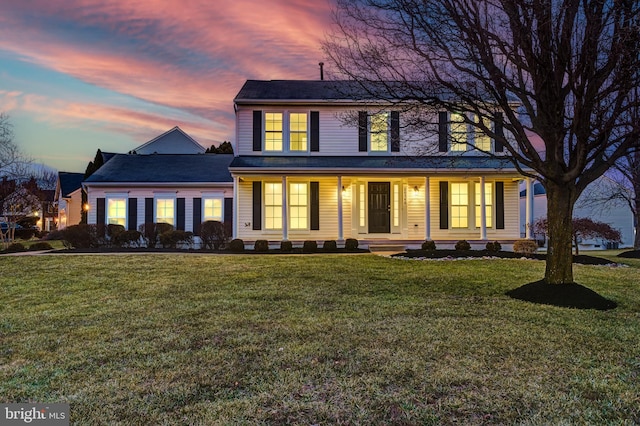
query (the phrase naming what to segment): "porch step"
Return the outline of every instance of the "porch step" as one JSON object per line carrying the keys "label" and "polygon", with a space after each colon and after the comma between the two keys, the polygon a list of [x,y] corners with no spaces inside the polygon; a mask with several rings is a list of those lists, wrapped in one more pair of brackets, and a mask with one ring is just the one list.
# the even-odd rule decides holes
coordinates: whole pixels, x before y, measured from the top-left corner
{"label": "porch step", "polygon": [[390,254],[401,253],[406,251],[406,245],[393,245],[389,244],[385,245],[381,245],[369,245],[370,252],[377,254]]}

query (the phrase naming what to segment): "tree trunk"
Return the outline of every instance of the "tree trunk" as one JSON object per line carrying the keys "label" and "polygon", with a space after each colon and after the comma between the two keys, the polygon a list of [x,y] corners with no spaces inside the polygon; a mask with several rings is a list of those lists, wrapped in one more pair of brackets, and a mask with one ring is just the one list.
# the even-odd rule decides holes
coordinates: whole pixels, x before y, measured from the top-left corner
{"label": "tree trunk", "polygon": [[635,189],[635,211],[633,212],[634,224],[635,228],[634,249],[636,250],[640,250],[640,185],[637,186],[639,187]]}
{"label": "tree trunk", "polygon": [[572,218],[574,205],[577,198],[575,188],[569,185],[558,185],[548,181],[546,186],[547,196],[547,212],[549,241],[546,265],[545,277],[545,281],[550,284],[570,284],[574,282],[573,278],[572,261],[572,243],[573,239],[572,226]]}

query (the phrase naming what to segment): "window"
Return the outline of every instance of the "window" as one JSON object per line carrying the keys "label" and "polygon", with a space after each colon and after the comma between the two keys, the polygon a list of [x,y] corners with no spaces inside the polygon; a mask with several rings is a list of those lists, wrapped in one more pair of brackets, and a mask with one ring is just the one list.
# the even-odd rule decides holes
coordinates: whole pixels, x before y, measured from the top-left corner
{"label": "window", "polygon": [[[491,138],[479,128],[475,126],[474,145],[476,149],[488,152],[491,151]],[[491,121],[485,117],[481,120],[486,128],[491,128]],[[481,117],[475,115],[475,123],[480,123]]]}
{"label": "window", "polygon": [[175,226],[175,198],[156,198],[156,212],[155,223],[166,223]]}
{"label": "window", "polygon": [[389,115],[387,112],[370,115],[370,150],[373,152],[387,152],[389,145]]}
{"label": "window", "polygon": [[126,226],[126,198],[107,198],[107,224],[115,224],[119,225]]}
{"label": "window", "polygon": [[365,186],[362,182],[359,186],[359,192],[358,190],[359,198],[359,227],[366,227],[366,205],[367,207],[366,198],[366,193]]}
{"label": "window", "polygon": [[400,183],[394,183],[393,186],[393,226],[398,227],[400,223]]}
{"label": "window", "polygon": [[283,113],[265,113],[265,151],[283,151]]}
{"label": "window", "polygon": [[282,183],[267,183],[264,184],[264,200],[265,214],[264,218],[265,222],[265,229],[270,230],[275,230],[282,229]]}
{"label": "window", "polygon": [[[486,225],[487,229],[492,227],[493,217],[492,213],[493,211],[492,188],[492,184],[488,183],[485,183],[485,203]],[[475,221],[476,227],[481,227],[481,202],[480,183],[478,182],[474,184],[475,188]]]}
{"label": "window", "polygon": [[308,229],[308,187],[307,183],[291,183],[289,186],[289,213],[290,219],[289,223],[290,229]]}
{"label": "window", "polygon": [[203,221],[218,221],[222,222],[223,218],[223,202],[221,198],[203,198]]}
{"label": "window", "polygon": [[307,151],[307,113],[291,113],[289,116],[290,126],[289,124],[290,132],[289,136],[290,142],[290,151]]}
{"label": "window", "polygon": [[451,228],[468,228],[469,201],[468,184],[466,183],[451,183]]}
{"label": "window", "polygon": [[450,151],[457,152],[467,151],[467,139],[468,133],[467,126],[464,115],[460,113],[450,113],[450,126],[451,140]]}

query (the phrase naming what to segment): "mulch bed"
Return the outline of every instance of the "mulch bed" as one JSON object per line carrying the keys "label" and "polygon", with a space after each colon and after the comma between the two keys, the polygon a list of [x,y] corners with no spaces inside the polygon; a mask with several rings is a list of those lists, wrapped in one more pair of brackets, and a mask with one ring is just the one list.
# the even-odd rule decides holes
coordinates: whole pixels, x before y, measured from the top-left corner
{"label": "mulch bed", "polygon": [[[454,250],[437,250],[433,251],[419,250],[407,250],[406,253],[400,253],[391,256],[414,258],[440,259],[447,258],[472,258],[493,257],[509,259],[514,259],[527,258],[541,260],[546,260],[546,254],[535,254],[526,256],[512,252],[505,251],[493,252],[486,250],[470,250],[466,251]],[[607,259],[586,255],[573,255],[573,263],[589,265],[607,265],[613,263]]]}
{"label": "mulch bed", "polygon": [[304,253],[302,248],[294,248],[290,251],[283,251],[279,249],[271,249],[266,252],[258,252],[252,249],[246,249],[241,252],[235,252],[228,250],[189,249],[153,248],[128,248],[106,247],[99,248],[67,249],[54,250],[55,254],[81,254],[85,253],[89,254],[100,253],[181,253],[208,254],[259,254],[263,255],[268,254],[326,254],[353,253],[369,253],[369,250],[363,249],[348,250],[341,248],[331,251],[326,251],[319,247],[315,253]]}
{"label": "mulch bed", "polygon": [[526,284],[513,290],[509,291],[505,294],[515,299],[540,304],[551,305],[561,307],[584,309],[609,310],[617,307],[617,303],[605,298],[594,291],[577,283],[567,284],[548,284],[543,279],[532,283]]}
{"label": "mulch bed", "polygon": [[619,254],[618,257],[625,258],[632,258],[636,259],[640,258],[640,250],[634,250],[625,252]]}

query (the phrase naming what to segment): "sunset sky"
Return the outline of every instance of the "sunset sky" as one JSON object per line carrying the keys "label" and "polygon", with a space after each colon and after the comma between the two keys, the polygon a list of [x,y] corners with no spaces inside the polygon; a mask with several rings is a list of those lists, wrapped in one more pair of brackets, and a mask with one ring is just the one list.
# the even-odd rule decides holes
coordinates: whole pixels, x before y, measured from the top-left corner
{"label": "sunset sky", "polygon": [[108,152],[127,152],[177,125],[206,147],[235,137],[233,99],[246,79],[319,79],[318,62],[323,60],[320,44],[331,25],[332,0],[235,0],[231,1],[181,0],[19,0],[4,6],[0,15],[0,111],[8,114],[14,127],[14,142],[35,160],[61,171],[83,172],[98,148]]}

